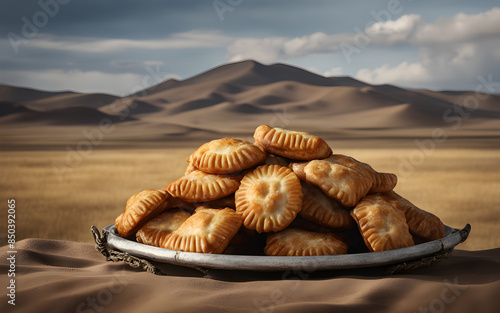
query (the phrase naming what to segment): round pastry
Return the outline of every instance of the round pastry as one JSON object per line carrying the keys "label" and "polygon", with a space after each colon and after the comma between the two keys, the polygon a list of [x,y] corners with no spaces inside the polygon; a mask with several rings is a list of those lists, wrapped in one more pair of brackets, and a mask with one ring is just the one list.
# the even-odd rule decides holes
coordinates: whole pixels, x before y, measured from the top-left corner
{"label": "round pastry", "polygon": [[280,231],[289,225],[295,218],[302,206],[302,194],[300,181],[296,175],[288,168],[277,165],[264,165],[258,167],[247,175],[241,180],[241,184],[235,195],[236,206],[236,210],[242,213],[245,227],[261,232]]}

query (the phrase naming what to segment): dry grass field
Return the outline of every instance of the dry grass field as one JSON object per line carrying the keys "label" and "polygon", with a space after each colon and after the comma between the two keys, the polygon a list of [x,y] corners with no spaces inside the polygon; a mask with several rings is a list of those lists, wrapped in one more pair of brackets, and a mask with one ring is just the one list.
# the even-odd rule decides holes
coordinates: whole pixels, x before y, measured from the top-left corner
{"label": "dry grass field", "polygon": [[[53,166],[54,162],[65,163],[69,153],[65,151],[0,151],[0,166],[2,179],[0,189],[4,209],[0,211],[0,220],[6,221],[7,199],[15,198],[17,206],[16,219],[17,240],[32,237],[91,242],[92,238],[89,228],[93,225],[101,228],[114,222],[114,218],[122,211],[129,196],[146,188],[160,188],[182,175],[186,166],[186,157],[197,147],[195,143],[192,148],[156,149],[96,149],[81,159],[79,163],[63,174],[60,180]],[[388,147],[370,148],[358,148],[364,145],[337,147],[336,152],[349,155],[368,163],[378,170],[394,172],[401,178],[395,190],[419,206],[438,215],[445,224],[459,228],[470,222],[473,231],[466,243],[460,245],[460,249],[475,250],[500,247],[500,195],[500,149],[488,148],[463,149],[448,147],[437,149],[430,155],[419,159],[417,149]],[[2,239],[1,245],[5,244],[6,225],[0,225],[0,231]]]}

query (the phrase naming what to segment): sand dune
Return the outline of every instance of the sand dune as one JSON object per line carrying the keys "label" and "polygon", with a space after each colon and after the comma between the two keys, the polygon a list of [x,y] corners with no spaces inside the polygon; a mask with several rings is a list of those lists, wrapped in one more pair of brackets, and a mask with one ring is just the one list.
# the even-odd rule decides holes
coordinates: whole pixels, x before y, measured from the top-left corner
{"label": "sand dune", "polygon": [[24,106],[37,111],[46,111],[54,109],[58,109],[77,106],[83,107],[98,108],[115,100],[120,97],[104,94],[97,93],[93,94],[85,94],[66,91],[62,92],[49,92],[26,88],[3,85],[0,85],[0,101],[6,101],[24,105]]}
{"label": "sand dune", "polygon": [[37,124],[42,126],[63,125],[99,125],[100,122],[108,118],[113,123],[118,123],[124,121],[132,121],[134,118],[128,117],[122,119],[119,117],[106,114],[91,108],[83,107],[71,107],[67,108],[64,108],[47,111],[35,111],[31,110],[14,114],[10,114],[1,118],[0,119],[1,123],[22,123]]}
{"label": "sand dune", "polygon": [[[182,81],[172,79],[127,97],[121,98],[103,94],[80,94],[68,92],[52,93],[9,86],[0,86],[0,101],[4,101],[1,110],[3,123],[30,123],[44,121],[49,125],[84,124],[112,115],[126,121],[137,120],[143,123],[122,123],[134,127],[143,127],[148,123],[167,129],[172,125],[216,131],[250,131],[258,124],[270,124],[279,122],[280,126],[301,127],[307,130],[333,131],[340,128],[357,129],[394,129],[428,127],[448,127],[446,116],[457,116],[463,119],[460,126],[482,127],[491,128],[500,117],[500,96],[467,92],[441,92],[425,90],[411,90],[389,85],[371,85],[349,77],[325,77],[291,66],[282,64],[264,65],[251,60],[223,65]],[[469,110],[464,102],[472,95],[481,100],[477,109]],[[457,109],[457,103],[468,113],[465,119]],[[82,107],[88,108],[83,113]],[[74,110],[65,110],[78,107]]]}
{"label": "sand dune", "polygon": [[329,79],[333,81],[335,86],[344,86],[357,87],[370,86],[367,83],[360,81],[348,76],[341,76],[339,77],[328,77]]}
{"label": "sand dune", "polygon": [[242,61],[223,65],[205,72],[179,83],[179,85],[191,85],[210,82],[215,83],[231,82],[238,85],[251,86],[263,85],[279,81],[295,81],[312,85],[329,86],[334,86],[339,85],[339,81],[315,74],[305,70],[288,65],[282,64],[275,64],[267,66],[254,61]]}
{"label": "sand dune", "polygon": [[69,92],[51,92],[21,87],[18,87],[6,85],[0,85],[0,99],[3,101],[9,101],[19,103],[24,103],[52,97],[56,95],[70,95],[75,93]]}
{"label": "sand dune", "polygon": [[99,111],[111,115],[132,115],[145,114],[157,112],[161,110],[161,108],[147,102],[142,101],[132,97],[123,97],[125,98],[120,98],[110,103],[103,106],[99,107]]}
{"label": "sand dune", "polygon": [[[330,130],[334,127],[363,128],[447,127],[443,115],[454,108],[447,94],[439,98],[432,93],[405,89],[389,85],[372,86],[349,77],[326,78],[288,65],[278,64],[267,66],[251,61],[246,61],[226,65],[216,68],[184,81],[168,81],[148,90],[138,98],[142,101],[152,103],[163,108],[154,114],[141,116],[142,119],[157,122],[161,120],[192,127],[196,126],[208,129],[234,129],[236,123],[240,126],[246,125],[248,121],[265,123],[275,119],[278,114],[290,114],[301,121],[289,121],[288,125],[308,125],[310,130],[314,129],[314,125],[320,125]],[[489,118],[500,118],[492,108],[495,103],[489,105],[477,111],[464,122],[478,126]]]}
{"label": "sand dune", "polygon": [[381,108],[377,108],[370,110],[364,110],[353,113],[344,114],[339,116],[335,119],[336,127],[347,128],[351,127],[351,121],[356,120],[360,120],[364,121],[363,126],[367,128],[403,128],[434,127],[442,124],[442,118],[418,107],[419,106],[409,103],[403,103],[389,107]]}
{"label": "sand dune", "polygon": [[70,92],[48,92],[25,88],[4,85],[0,85],[0,121],[5,124],[37,124],[46,126],[63,125],[98,125],[102,119],[108,118],[113,122],[130,121],[134,119],[129,117],[121,119],[96,110],[120,98],[119,97],[105,94],[85,94]]}
{"label": "sand dune", "polygon": [[71,107],[85,107],[92,108],[96,109],[109,104],[111,102],[115,101],[119,97],[103,94],[62,94],[60,95],[54,95],[54,96],[29,102],[25,104],[28,108],[41,111],[47,111],[55,109],[59,109]]}
{"label": "sand dune", "polygon": [[0,101],[0,117],[2,116],[20,113],[25,112],[30,112],[31,110],[19,104],[7,101]]}
{"label": "sand dune", "polygon": [[478,100],[478,110],[489,112],[500,112],[500,95],[492,94],[485,94],[481,93],[477,94],[471,91],[440,91],[422,90],[418,90],[418,92],[452,103],[467,107],[467,106],[472,107],[476,105],[476,100]]}

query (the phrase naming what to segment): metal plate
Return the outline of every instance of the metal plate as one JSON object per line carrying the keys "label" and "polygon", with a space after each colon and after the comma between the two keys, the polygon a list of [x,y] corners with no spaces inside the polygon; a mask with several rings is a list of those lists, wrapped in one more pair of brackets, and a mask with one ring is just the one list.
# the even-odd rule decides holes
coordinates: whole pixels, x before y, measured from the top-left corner
{"label": "metal plate", "polygon": [[150,246],[120,237],[115,226],[111,225],[104,228],[102,232],[107,232],[107,244],[109,248],[125,252],[133,256],[159,262],[197,268],[261,271],[312,270],[348,269],[391,265],[420,259],[452,250],[455,246],[467,239],[471,226],[468,224],[461,230],[445,226],[445,238],[428,242],[409,247],[387,251],[340,255],[291,257],[285,256],[262,256],[211,254],[177,251]]}

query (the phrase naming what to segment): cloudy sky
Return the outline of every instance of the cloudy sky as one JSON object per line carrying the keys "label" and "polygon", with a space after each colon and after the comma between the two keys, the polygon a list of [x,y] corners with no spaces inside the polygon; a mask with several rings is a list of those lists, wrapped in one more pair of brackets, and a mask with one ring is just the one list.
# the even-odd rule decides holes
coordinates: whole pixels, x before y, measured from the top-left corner
{"label": "cloudy sky", "polygon": [[0,0],[0,83],[49,90],[68,90],[125,95],[155,84],[169,78],[185,79],[222,64],[247,59],[253,59],[266,64],[279,62],[293,65],[327,76],[348,75],[373,84],[388,83],[406,87],[440,90],[475,89],[480,76],[500,81],[500,4],[496,1],[467,1],[365,0],[359,1],[239,0],[157,1],[42,0],[30,1]]}

